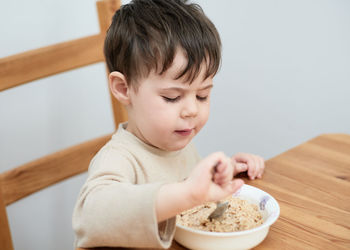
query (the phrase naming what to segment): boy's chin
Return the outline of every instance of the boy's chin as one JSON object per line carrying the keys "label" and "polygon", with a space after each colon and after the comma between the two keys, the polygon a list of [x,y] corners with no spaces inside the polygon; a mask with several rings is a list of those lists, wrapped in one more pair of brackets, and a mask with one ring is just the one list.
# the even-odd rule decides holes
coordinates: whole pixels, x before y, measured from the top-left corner
{"label": "boy's chin", "polygon": [[172,151],[177,151],[181,150],[187,146],[190,141],[186,142],[188,143],[179,143],[174,145],[174,144],[171,145],[167,145],[163,147],[161,147],[162,150],[171,152]]}

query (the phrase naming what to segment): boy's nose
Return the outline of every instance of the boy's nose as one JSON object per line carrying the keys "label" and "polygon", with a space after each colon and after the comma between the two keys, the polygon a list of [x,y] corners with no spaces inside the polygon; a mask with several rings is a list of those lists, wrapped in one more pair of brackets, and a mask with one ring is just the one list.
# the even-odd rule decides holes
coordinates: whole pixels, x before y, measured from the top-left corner
{"label": "boy's nose", "polygon": [[185,102],[181,112],[181,116],[184,117],[193,117],[197,115],[199,110],[198,105],[196,98],[187,98],[189,99]]}

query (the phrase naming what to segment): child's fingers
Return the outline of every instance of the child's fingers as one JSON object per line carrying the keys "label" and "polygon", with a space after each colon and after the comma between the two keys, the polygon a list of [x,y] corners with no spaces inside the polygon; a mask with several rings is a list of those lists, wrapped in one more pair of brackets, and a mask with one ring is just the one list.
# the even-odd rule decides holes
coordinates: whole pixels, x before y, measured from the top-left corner
{"label": "child's fingers", "polygon": [[236,163],[234,169],[234,175],[237,175],[239,173],[244,172],[248,170],[248,165],[245,163]]}
{"label": "child's fingers", "polygon": [[217,166],[216,172],[214,175],[214,182],[219,185],[220,185],[233,179],[233,168],[231,164],[231,159],[229,158],[227,158]]}
{"label": "child's fingers", "polygon": [[[255,167],[255,163],[251,154],[243,153],[238,153],[233,157],[235,161],[236,160],[237,163],[246,164],[246,168],[247,168],[245,171],[249,170],[247,171],[249,177],[255,176],[254,175]],[[241,164],[240,167],[243,167]]]}
{"label": "child's fingers", "polygon": [[232,176],[229,172],[228,174],[216,174],[214,179],[214,183],[218,185],[222,185],[232,180]]}
{"label": "child's fingers", "polygon": [[262,167],[260,159],[260,157],[256,156],[255,155],[256,167],[256,172],[255,177],[258,178],[259,178],[259,175],[261,171]]}
{"label": "child's fingers", "polygon": [[231,166],[230,162],[230,158],[229,158],[225,156],[225,158],[220,162],[219,163],[216,167],[216,171],[217,173],[221,173],[225,171],[227,171],[228,168],[231,167],[230,164]]}
{"label": "child's fingers", "polygon": [[265,163],[263,158],[261,157],[259,157],[260,167],[258,175],[258,178],[262,178],[262,175],[264,171],[265,167]]}
{"label": "child's fingers", "polygon": [[215,173],[222,171],[223,166],[221,165],[225,165],[224,163],[227,157],[226,157],[224,153],[220,152],[215,152],[217,153],[213,153],[206,157],[203,161],[205,162],[205,167],[203,167],[207,170],[214,176]]}
{"label": "child's fingers", "polygon": [[260,162],[257,156],[253,155],[254,167],[253,178],[255,179],[258,175],[260,171]]}
{"label": "child's fingers", "polygon": [[251,180],[255,179],[256,170],[256,166],[255,161],[251,158],[247,161],[248,169],[248,175]]}
{"label": "child's fingers", "polygon": [[254,179],[257,178],[261,178],[264,170],[264,166],[265,167],[263,158],[259,156],[253,155],[252,158],[254,161],[254,170],[252,176]]}
{"label": "child's fingers", "polygon": [[[240,172],[247,171],[248,177],[252,180],[256,178],[261,178],[264,171],[265,166],[264,159],[261,157],[256,155],[244,153],[237,153],[232,159],[237,161],[237,162],[235,170],[235,174],[239,173]],[[237,165],[239,164],[246,164],[247,169],[243,171],[243,165]]]}
{"label": "child's fingers", "polygon": [[250,166],[252,167],[252,173],[251,177],[254,179],[258,177],[261,172],[261,168],[262,168],[260,159],[259,158],[261,157],[254,155],[251,156],[251,157],[254,165]]}
{"label": "child's fingers", "polygon": [[241,179],[235,179],[231,181],[230,181],[228,185],[225,187],[229,193],[230,194],[232,194],[236,192],[241,188],[244,183],[245,182]]}
{"label": "child's fingers", "polygon": [[215,188],[211,189],[210,200],[216,201],[224,198],[238,191],[244,183],[244,181],[240,179],[235,179],[228,182],[221,186],[215,186]]}
{"label": "child's fingers", "polygon": [[248,169],[247,173],[250,179],[252,180],[256,178],[260,173],[262,176],[261,169],[261,162],[258,156],[250,154],[244,153],[239,153],[234,156],[234,158],[235,160],[240,163],[244,163],[246,164]]}

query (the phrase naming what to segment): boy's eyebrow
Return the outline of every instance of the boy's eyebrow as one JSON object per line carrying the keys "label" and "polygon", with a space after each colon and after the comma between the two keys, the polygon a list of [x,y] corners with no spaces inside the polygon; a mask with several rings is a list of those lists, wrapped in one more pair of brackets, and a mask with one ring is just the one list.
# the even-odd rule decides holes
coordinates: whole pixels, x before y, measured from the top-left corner
{"label": "boy's eyebrow", "polygon": [[[161,90],[170,90],[183,91],[186,89],[182,87],[170,87],[168,88],[164,88]],[[204,90],[209,89],[213,87],[213,84],[208,84],[210,85],[207,85],[201,88],[198,89],[200,90]]]}

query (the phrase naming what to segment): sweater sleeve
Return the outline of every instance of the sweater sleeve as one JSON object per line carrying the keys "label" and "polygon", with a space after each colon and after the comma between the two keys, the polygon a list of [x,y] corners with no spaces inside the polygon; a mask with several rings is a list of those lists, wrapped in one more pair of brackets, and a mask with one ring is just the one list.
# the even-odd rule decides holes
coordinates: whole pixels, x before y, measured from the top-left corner
{"label": "sweater sleeve", "polygon": [[142,247],[165,248],[170,247],[173,237],[175,229],[175,218],[172,218],[158,225],[156,216],[155,205],[156,194],[163,183],[134,184],[135,178],[135,173],[132,165],[129,159],[124,156],[116,154],[109,154],[105,152],[96,156],[90,165],[89,176],[80,193],[73,214],[73,228],[76,234],[76,245],[80,247],[87,247],[108,246],[115,247],[119,246],[128,247]]}

